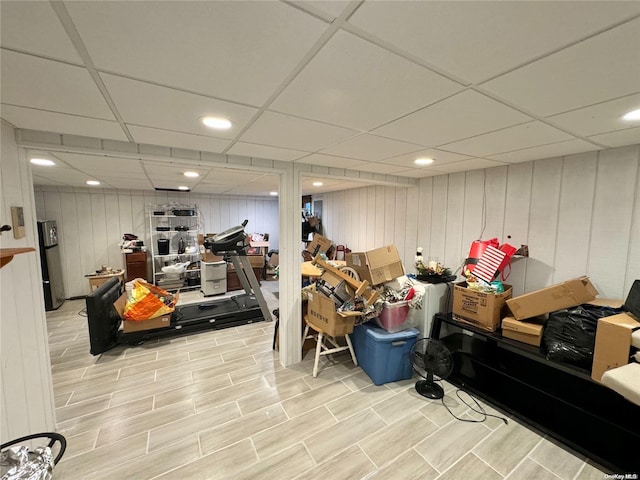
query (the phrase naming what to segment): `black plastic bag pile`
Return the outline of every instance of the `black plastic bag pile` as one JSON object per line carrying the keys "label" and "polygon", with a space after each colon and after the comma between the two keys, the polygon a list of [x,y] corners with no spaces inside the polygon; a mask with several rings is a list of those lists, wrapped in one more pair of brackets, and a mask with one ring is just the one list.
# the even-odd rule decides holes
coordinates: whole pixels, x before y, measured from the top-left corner
{"label": "black plastic bag pile", "polygon": [[585,304],[550,313],[543,335],[543,343],[546,354],[546,358],[553,361],[571,364],[586,370],[590,371],[592,365],[596,331],[598,319],[623,312],[623,308],[615,308]]}

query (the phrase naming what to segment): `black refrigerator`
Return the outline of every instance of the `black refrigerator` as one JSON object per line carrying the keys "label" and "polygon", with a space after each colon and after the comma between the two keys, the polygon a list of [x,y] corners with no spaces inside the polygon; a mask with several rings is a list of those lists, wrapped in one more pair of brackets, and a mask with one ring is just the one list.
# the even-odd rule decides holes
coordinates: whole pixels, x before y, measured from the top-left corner
{"label": "black refrigerator", "polygon": [[38,230],[40,249],[41,264],[43,283],[45,310],[50,311],[59,308],[65,300],[65,294],[62,273],[62,268],[60,256],[60,248],[58,244],[58,231],[55,221],[42,221],[38,223]]}

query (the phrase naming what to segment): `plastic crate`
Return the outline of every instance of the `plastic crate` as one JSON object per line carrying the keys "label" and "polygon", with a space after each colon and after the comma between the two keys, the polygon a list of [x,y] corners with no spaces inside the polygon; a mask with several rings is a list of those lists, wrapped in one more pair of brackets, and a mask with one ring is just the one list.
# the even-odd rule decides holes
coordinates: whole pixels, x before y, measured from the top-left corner
{"label": "plastic crate", "polygon": [[354,328],[352,337],[354,348],[358,363],[376,385],[412,378],[412,366],[410,356],[410,350],[415,343],[419,334],[419,329],[411,328],[398,332],[392,333],[373,325],[367,323]]}
{"label": "plastic crate", "polygon": [[382,310],[378,319],[378,324],[387,331],[394,333],[407,328],[411,326],[406,324],[407,317],[409,313],[409,301],[400,301],[394,303],[384,302]]}

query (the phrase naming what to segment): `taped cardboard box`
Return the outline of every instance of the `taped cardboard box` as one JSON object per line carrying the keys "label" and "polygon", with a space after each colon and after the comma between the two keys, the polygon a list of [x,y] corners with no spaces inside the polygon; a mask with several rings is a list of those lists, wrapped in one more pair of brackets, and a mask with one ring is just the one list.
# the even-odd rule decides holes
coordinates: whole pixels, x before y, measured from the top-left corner
{"label": "taped cardboard box", "polygon": [[366,280],[372,285],[377,285],[391,281],[405,274],[404,268],[397,249],[395,245],[389,245],[384,247],[365,252],[351,253],[346,253],[346,264],[357,272],[361,280]]}
{"label": "taped cardboard box", "polygon": [[599,319],[597,326],[591,377],[597,381],[601,381],[602,375],[607,371],[628,364],[630,359],[633,332],[640,330],[640,322],[627,312]]}
{"label": "taped cardboard box", "polygon": [[520,320],[542,315],[551,312],[575,306],[592,301],[599,293],[590,281],[588,277],[584,276],[557,284],[507,300],[507,305],[512,314],[515,319]]}
{"label": "taped cardboard box", "polygon": [[484,330],[493,331],[497,330],[503,317],[502,312],[505,306],[505,302],[512,296],[512,285],[503,284],[505,291],[499,294],[484,293],[469,289],[466,282],[462,282],[454,285],[453,306],[453,319],[473,325]]}
{"label": "taped cardboard box", "polygon": [[315,233],[311,242],[307,245],[308,246],[304,249],[312,255],[310,256],[314,256],[321,252],[326,254],[332,245],[332,241],[329,239],[317,233]]}
{"label": "taped cardboard box", "polygon": [[[170,326],[172,313],[170,313],[152,319],[139,321],[124,320],[124,312],[127,296],[126,292],[118,298],[118,300],[114,303],[114,307],[123,321],[123,332],[127,333],[165,328]],[[179,295],[177,292],[174,296],[177,304],[179,299]]]}
{"label": "taped cardboard box", "polygon": [[317,328],[324,333],[330,336],[340,336],[352,333],[355,325],[355,316],[351,315],[347,316],[337,312],[335,302],[320,292],[308,292],[308,313],[306,318],[309,323]]}
{"label": "taped cardboard box", "polygon": [[512,317],[505,317],[502,321],[502,336],[508,338],[531,345],[539,347],[542,340],[544,325],[544,320],[539,318],[533,319],[536,322],[530,321],[525,322],[517,320]]}

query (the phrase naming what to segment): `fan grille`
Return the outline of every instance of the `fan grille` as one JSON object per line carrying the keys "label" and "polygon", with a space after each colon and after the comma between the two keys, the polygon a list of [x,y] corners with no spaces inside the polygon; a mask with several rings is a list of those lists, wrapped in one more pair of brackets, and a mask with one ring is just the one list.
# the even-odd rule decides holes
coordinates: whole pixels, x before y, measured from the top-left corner
{"label": "fan grille", "polygon": [[425,378],[430,374],[444,380],[451,374],[453,367],[453,363],[451,353],[443,343],[433,339],[425,338],[419,340],[414,344],[411,354],[414,370],[420,375]]}

